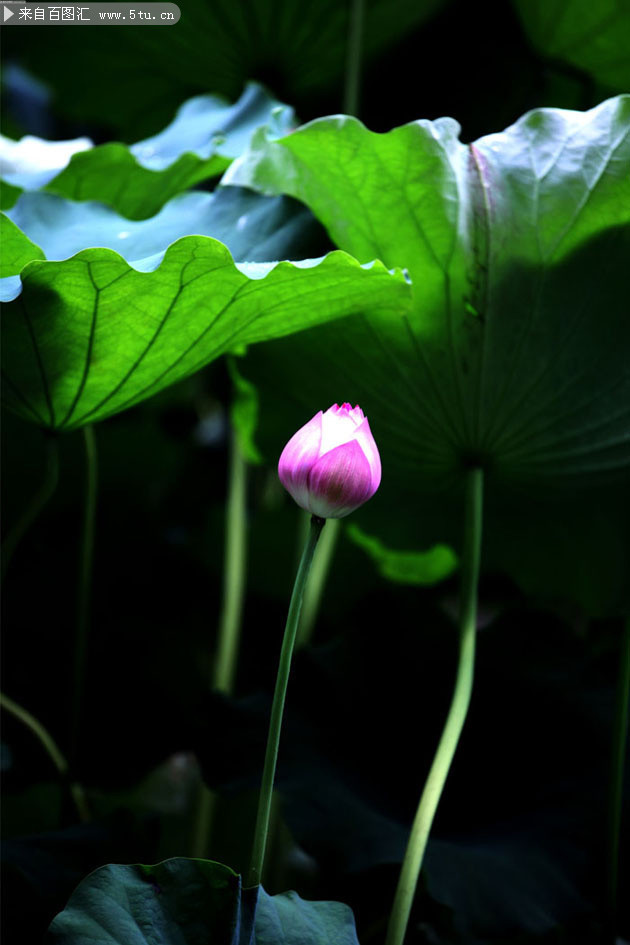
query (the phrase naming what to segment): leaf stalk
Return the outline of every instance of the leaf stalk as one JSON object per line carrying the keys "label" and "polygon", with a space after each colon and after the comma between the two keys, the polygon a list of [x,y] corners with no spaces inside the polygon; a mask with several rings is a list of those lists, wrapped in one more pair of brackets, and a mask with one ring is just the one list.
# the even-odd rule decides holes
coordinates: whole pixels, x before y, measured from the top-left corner
{"label": "leaf stalk", "polygon": [[478,467],[467,472],[465,487],[464,537],[463,547],[459,623],[459,659],[453,696],[443,731],[417,809],[401,870],[387,932],[386,945],[403,945],[430,831],[464,724],[470,703],[474,671],[477,606],[477,592],[481,552],[483,494],[483,471]]}

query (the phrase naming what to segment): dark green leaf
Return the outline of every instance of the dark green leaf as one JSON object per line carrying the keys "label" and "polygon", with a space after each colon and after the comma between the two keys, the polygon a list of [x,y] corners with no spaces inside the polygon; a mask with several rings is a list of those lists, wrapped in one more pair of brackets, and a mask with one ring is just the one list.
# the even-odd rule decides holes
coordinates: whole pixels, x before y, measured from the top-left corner
{"label": "dark green leaf", "polygon": [[597,82],[613,90],[626,90],[630,85],[630,5],[612,0],[599,0],[598,4],[586,0],[513,0],[529,39],[542,55],[553,60],[560,60],[585,71],[594,77]]}
{"label": "dark green leaf", "polygon": [[108,865],[94,872],[83,881],[72,895],[65,909],[52,921],[47,940],[53,945],[85,945],[90,941],[96,945],[155,945],[162,942],[172,945],[207,945],[210,941],[224,945],[247,945],[247,936],[241,938],[240,905],[240,880],[238,875],[222,864],[201,860],[175,858],[153,866],[131,865]]}
{"label": "dark green leaf", "polygon": [[[247,80],[265,75],[274,88],[292,87],[296,96],[340,85],[346,65],[350,7],[335,0],[318,0],[306,6],[296,0],[187,0],[186,13],[174,29],[139,30],[136,26],[84,31],[78,44],[73,31],[41,26],[27,37],[17,30],[6,42],[5,56],[10,53],[56,89],[56,106],[71,118],[91,119],[114,128],[124,140],[136,140],[139,135],[152,134],[170,119],[176,107],[193,92],[211,91],[235,99]],[[442,4],[442,0],[375,0],[366,5],[363,49],[368,58],[405,36],[411,27],[429,18]],[[77,76],[107,76],[107,82],[77,82]]]}
{"label": "dark green leaf", "polygon": [[339,902],[306,902],[294,891],[271,897],[262,888],[242,891],[240,877],[225,865],[209,861],[174,858],[153,866],[108,865],[94,872],[79,885],[65,908],[51,924],[47,941],[55,945],[149,945],[271,945],[358,945],[352,910]]}

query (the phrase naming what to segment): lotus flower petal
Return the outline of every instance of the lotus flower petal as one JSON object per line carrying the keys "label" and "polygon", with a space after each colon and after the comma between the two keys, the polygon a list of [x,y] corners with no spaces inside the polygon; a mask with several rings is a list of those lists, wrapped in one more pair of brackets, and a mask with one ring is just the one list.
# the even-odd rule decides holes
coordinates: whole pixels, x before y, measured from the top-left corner
{"label": "lotus flower petal", "polygon": [[381,482],[381,463],[379,453],[367,419],[358,405],[353,408],[349,403],[335,404],[324,412],[320,411],[289,440],[281,455],[278,470],[280,480],[300,507],[321,518],[339,518],[345,516],[360,506],[374,494]]}
{"label": "lotus flower petal", "polygon": [[303,508],[307,508],[308,496],[307,480],[310,470],[320,455],[320,449],[322,437],[322,411],[319,411],[312,419],[296,432],[286,445],[280,457],[278,468],[279,479],[297,503]]}
{"label": "lotus flower petal", "polygon": [[352,440],[337,447],[320,457],[311,469],[308,479],[309,509],[313,514],[323,518],[338,518],[343,517],[364,503],[373,493],[371,486],[372,475],[369,463],[357,441]]}

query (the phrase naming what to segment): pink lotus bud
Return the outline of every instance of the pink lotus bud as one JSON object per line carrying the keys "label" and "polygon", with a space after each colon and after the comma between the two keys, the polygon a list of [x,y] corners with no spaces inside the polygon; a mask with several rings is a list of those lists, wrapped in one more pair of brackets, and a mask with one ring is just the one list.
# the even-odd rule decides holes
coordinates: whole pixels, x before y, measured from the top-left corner
{"label": "pink lotus bud", "polygon": [[281,482],[300,507],[321,518],[342,518],[363,504],[376,492],[381,480],[381,466],[380,457],[366,417],[358,405],[353,408],[348,402],[340,406],[336,403],[325,412],[320,411],[289,440],[280,457],[278,471]]}

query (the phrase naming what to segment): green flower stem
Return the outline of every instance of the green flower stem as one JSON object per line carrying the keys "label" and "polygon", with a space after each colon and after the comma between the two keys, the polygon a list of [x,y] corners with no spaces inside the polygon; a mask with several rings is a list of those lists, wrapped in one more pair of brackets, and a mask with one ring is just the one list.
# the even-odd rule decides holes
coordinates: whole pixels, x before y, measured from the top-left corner
{"label": "green flower stem", "polygon": [[233,693],[239,647],[246,561],[246,501],[247,467],[234,431],[231,436],[224,564],[223,600],[218,635],[218,649],[213,669],[212,685],[215,690],[228,694]]}
{"label": "green flower stem", "polygon": [[47,450],[46,468],[43,481],[21,516],[8,534],[2,546],[2,580],[3,580],[13,555],[17,546],[55,492],[58,483],[59,465],[59,451],[57,437],[52,436],[48,439]]}
{"label": "green flower stem", "polygon": [[358,117],[360,83],[361,73],[361,55],[363,35],[364,12],[364,0],[349,0],[349,24],[343,107],[344,114]]}
{"label": "green flower stem", "polygon": [[340,531],[341,519],[329,519],[327,527],[323,533],[314,555],[311,571],[307,582],[303,600],[302,613],[299,627],[298,644],[300,648],[307,645],[311,642],[313,631],[319,610],[327,578],[330,570]]}
{"label": "green flower stem", "polygon": [[437,750],[422,793],[405,854],[386,937],[386,945],[403,945],[425,851],[432,824],[465,720],[471,696],[474,668],[478,579],[480,566],[482,525],[483,489],[483,470],[476,468],[468,471],[465,492],[465,515],[459,623],[460,642],[457,674],[451,705]]}
{"label": "green flower stem", "polygon": [[[241,632],[241,619],[244,593],[247,545],[246,540],[246,515],[247,465],[241,450],[236,433],[233,429],[230,444],[224,561],[224,577],[222,607],[219,624],[217,653],[212,670],[211,685],[214,690],[229,695],[233,694]],[[218,796],[202,783],[200,787],[194,825],[192,857],[204,858],[207,854]]]}
{"label": "green flower stem", "polygon": [[248,887],[260,885],[265,855],[272,798],[284,707],[292,658],[297,632],[305,587],[316,546],[325,522],[324,519],[312,516],[310,529],[297,573],[291,598],[282,645],[272,706],[255,830],[253,848],[248,876]]}
{"label": "green flower stem", "polygon": [[618,877],[619,851],[622,815],[624,770],[627,748],[628,718],[630,695],[630,616],[625,622],[620,642],[618,675],[616,690],[612,745],[611,771],[609,803],[607,890],[607,914],[606,918],[607,936],[612,945],[616,940]]}
{"label": "green flower stem", "polygon": [[83,429],[86,463],[86,472],[78,589],[76,637],[75,642],[71,758],[74,764],[78,752],[81,721],[84,699],[92,580],[95,524],[97,496],[97,456],[95,435],[92,425],[85,425]]}
{"label": "green flower stem", "polygon": [[68,781],[69,768],[67,760],[46,728],[28,711],[4,694],[0,692],[0,706],[15,717],[27,727],[39,741],[44,750],[52,761],[63,781],[68,784],[69,791],[80,820],[84,822],[89,820],[89,812],[84,790],[80,784]]}
{"label": "green flower stem", "polygon": [[191,857],[203,859],[207,857],[217,801],[217,796],[216,792],[207,787],[205,783],[201,780],[198,787],[198,794],[193,816],[193,834],[191,842]]}

